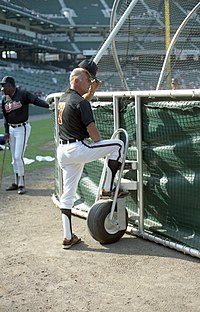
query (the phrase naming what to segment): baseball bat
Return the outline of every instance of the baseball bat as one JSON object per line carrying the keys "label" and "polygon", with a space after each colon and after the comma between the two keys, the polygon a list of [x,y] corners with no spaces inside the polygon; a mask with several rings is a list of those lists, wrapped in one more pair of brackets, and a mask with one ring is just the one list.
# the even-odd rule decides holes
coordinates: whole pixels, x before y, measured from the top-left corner
{"label": "baseball bat", "polygon": [[1,188],[3,176],[3,172],[5,160],[6,155],[7,143],[5,143],[5,148],[4,149],[2,163],[0,173],[0,188]]}

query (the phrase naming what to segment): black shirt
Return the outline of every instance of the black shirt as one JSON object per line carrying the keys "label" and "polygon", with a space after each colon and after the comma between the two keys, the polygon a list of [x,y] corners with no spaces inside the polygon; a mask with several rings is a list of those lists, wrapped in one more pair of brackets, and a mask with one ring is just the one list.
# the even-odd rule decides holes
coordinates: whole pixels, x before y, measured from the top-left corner
{"label": "black shirt", "polygon": [[49,107],[48,103],[47,103],[33,94],[25,90],[23,90],[16,88],[16,90],[13,96],[11,97],[7,95],[4,95],[2,99],[2,107],[3,113],[5,120],[5,125],[6,133],[8,133],[8,124],[17,124],[22,123],[27,121],[29,117],[29,104],[33,104],[37,106],[48,108],[50,108]]}
{"label": "black shirt", "polygon": [[65,140],[72,139],[77,139],[82,140],[89,137],[87,130],[87,126],[92,122],[94,122],[94,119],[92,109],[90,103],[86,100],[77,92],[75,90],[69,89],[61,96],[58,106],[58,116],[59,134],[60,138]]}

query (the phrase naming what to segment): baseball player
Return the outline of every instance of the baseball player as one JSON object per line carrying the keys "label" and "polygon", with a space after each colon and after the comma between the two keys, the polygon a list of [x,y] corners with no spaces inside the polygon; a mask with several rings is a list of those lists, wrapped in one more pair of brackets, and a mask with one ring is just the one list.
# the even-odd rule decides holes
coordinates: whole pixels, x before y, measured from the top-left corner
{"label": "baseball player", "polygon": [[50,107],[47,103],[31,93],[27,91],[17,88],[15,82],[14,78],[9,76],[5,76],[0,83],[1,85],[1,90],[3,94],[2,103],[2,109],[4,118],[5,134],[4,136],[5,140],[9,140],[10,148],[12,156],[12,161],[15,179],[14,183],[7,188],[6,191],[18,190],[18,194],[25,194],[24,168],[23,158],[28,139],[30,134],[31,128],[28,118],[29,118],[29,104],[31,103],[37,106],[48,108]]}
{"label": "baseball player", "polygon": [[172,78],[171,83],[171,89],[173,90],[180,89],[180,85],[178,79],[174,78]]}
{"label": "baseball player", "polygon": [[[62,215],[62,220],[64,237],[62,245],[63,249],[67,249],[81,241],[72,231],[71,214],[71,209],[73,205],[78,183],[83,172],[84,164],[106,156],[108,155],[108,166],[106,179],[104,187],[102,191],[102,196],[111,196],[113,193],[113,184],[115,175],[121,164],[123,157],[124,149],[124,145],[122,141],[118,139],[102,140],[99,132],[96,126],[89,100],[91,100],[95,91],[100,84],[96,77],[97,65],[93,62],[86,61],[72,71],[70,75],[70,87],[61,97],[58,106],[59,143],[57,150],[57,156],[59,164],[63,171],[63,193],[60,199],[60,207]],[[89,136],[93,142],[88,141]]]}

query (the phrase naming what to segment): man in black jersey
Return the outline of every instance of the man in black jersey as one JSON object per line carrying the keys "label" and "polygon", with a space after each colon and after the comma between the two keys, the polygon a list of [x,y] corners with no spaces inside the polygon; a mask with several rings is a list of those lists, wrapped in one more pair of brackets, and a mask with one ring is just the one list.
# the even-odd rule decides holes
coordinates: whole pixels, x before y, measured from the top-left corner
{"label": "man in black jersey", "polygon": [[[57,151],[57,156],[59,164],[63,171],[63,193],[60,199],[60,207],[62,215],[63,230],[64,236],[62,248],[67,249],[81,241],[72,231],[71,216],[71,209],[73,205],[78,183],[83,172],[84,164],[106,156],[108,155],[108,164],[107,175],[104,187],[103,193],[107,195],[112,193],[113,187],[114,177],[122,162],[124,150],[124,145],[122,141],[117,139],[102,140],[99,132],[96,126],[89,100],[91,100],[94,93],[100,84],[95,75],[96,68],[95,63],[91,62],[85,69],[85,65],[75,69],[71,72],[70,79],[70,87],[61,97],[58,106],[59,144]],[[91,138],[93,142],[88,142],[87,138]]]}
{"label": "man in black jersey", "polygon": [[1,85],[1,90],[3,94],[2,103],[2,108],[4,119],[5,133],[4,137],[6,141],[10,140],[9,141],[12,158],[13,169],[15,178],[14,183],[7,188],[6,191],[18,190],[18,194],[25,194],[24,168],[24,163],[23,158],[28,139],[30,134],[31,128],[28,118],[29,118],[29,103],[42,107],[49,108],[49,104],[44,101],[31,93],[27,91],[17,88],[15,82],[14,78],[9,76],[5,76],[0,83]]}

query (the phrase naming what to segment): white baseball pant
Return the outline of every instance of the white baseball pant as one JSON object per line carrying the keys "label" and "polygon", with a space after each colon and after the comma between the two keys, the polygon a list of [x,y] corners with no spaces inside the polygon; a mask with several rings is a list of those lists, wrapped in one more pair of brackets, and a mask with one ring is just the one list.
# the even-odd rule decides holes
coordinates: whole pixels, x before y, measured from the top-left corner
{"label": "white baseball pant", "polygon": [[[81,177],[85,163],[88,163],[103,157],[108,156],[108,159],[115,160],[122,162],[124,151],[124,144],[122,140],[116,139],[110,140],[103,140],[96,143],[89,144],[85,141],[79,141],[74,143],[66,144],[59,144],[57,151],[57,156],[58,162],[63,171],[63,193],[60,199],[60,208],[65,209],[71,209],[73,205],[78,183]],[[107,174],[104,188],[111,183],[112,175],[111,170],[107,170]]]}
{"label": "white baseball pant", "polygon": [[24,163],[23,159],[28,139],[30,135],[31,127],[29,123],[26,123],[26,124],[19,127],[15,127],[9,126],[9,130],[10,136],[9,140],[11,153],[12,155],[12,162],[13,166],[14,174],[18,174],[18,176],[24,176]]}

